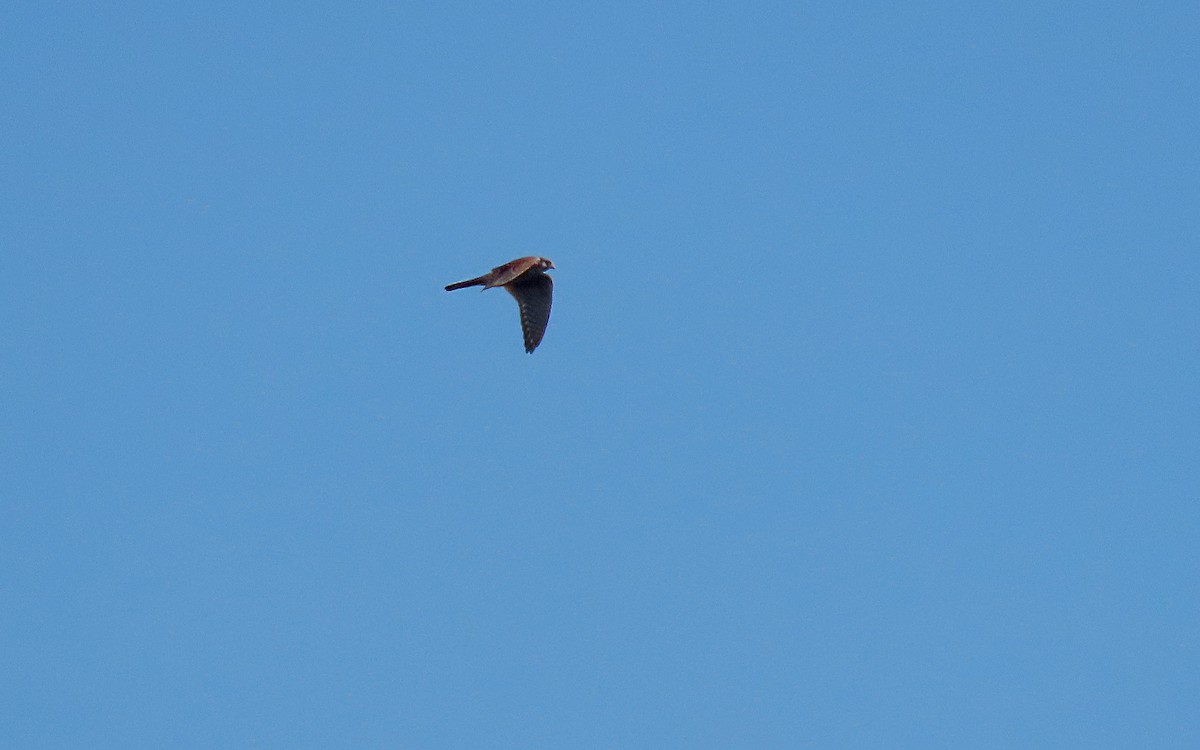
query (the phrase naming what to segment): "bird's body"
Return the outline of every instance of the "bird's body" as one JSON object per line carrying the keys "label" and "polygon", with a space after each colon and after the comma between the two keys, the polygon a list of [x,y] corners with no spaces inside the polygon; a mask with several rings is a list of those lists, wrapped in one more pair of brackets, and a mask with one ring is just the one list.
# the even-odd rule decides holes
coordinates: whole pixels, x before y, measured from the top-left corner
{"label": "bird's body", "polygon": [[545,272],[555,267],[548,259],[537,256],[526,256],[504,264],[479,277],[447,285],[445,289],[449,291],[480,285],[485,289],[503,286],[518,302],[526,352],[530,353],[541,343],[549,318],[552,299],[552,280]]}

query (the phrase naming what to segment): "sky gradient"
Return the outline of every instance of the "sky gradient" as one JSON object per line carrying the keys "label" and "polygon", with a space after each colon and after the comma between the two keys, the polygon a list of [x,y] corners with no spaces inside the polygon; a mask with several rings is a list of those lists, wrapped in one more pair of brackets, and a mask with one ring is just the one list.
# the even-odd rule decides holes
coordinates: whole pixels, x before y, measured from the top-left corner
{"label": "sky gradient", "polygon": [[[699,748],[1194,748],[1200,746],[1200,407],[1200,10],[1195,3],[861,3],[823,2],[204,4],[14,2],[0,9],[0,352],[0,746],[15,748]],[[444,293],[442,286],[530,253],[556,262],[554,314],[540,349],[524,354],[514,302],[503,291]]]}

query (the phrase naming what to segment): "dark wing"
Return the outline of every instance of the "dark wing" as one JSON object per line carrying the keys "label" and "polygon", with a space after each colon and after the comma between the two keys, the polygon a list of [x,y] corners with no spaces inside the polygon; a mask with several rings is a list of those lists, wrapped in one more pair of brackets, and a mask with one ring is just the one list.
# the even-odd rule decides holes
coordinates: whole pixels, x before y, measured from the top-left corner
{"label": "dark wing", "polygon": [[521,323],[526,352],[530,353],[540,344],[547,326],[551,309],[553,283],[551,277],[541,272],[514,281],[505,287],[516,300],[519,306]]}

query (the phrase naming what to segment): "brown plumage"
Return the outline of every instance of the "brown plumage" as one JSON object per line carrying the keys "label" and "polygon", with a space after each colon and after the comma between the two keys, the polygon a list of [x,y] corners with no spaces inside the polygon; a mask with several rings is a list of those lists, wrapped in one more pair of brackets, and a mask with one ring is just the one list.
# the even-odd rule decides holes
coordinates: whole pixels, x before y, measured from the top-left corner
{"label": "brown plumage", "polygon": [[518,303],[526,353],[532,353],[542,340],[549,320],[552,298],[552,280],[545,272],[555,267],[550,260],[537,256],[526,256],[506,263],[479,277],[447,285],[445,289],[449,291],[481,285],[484,290],[499,286],[504,287]]}

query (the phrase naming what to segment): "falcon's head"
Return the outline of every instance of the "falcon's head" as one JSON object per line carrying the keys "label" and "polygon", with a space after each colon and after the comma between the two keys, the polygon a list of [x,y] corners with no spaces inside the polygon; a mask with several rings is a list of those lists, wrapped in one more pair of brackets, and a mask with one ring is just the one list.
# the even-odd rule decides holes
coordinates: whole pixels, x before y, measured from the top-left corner
{"label": "falcon's head", "polygon": [[544,271],[547,270],[554,269],[555,267],[552,261],[548,259],[543,257],[539,257],[537,261],[537,267]]}

